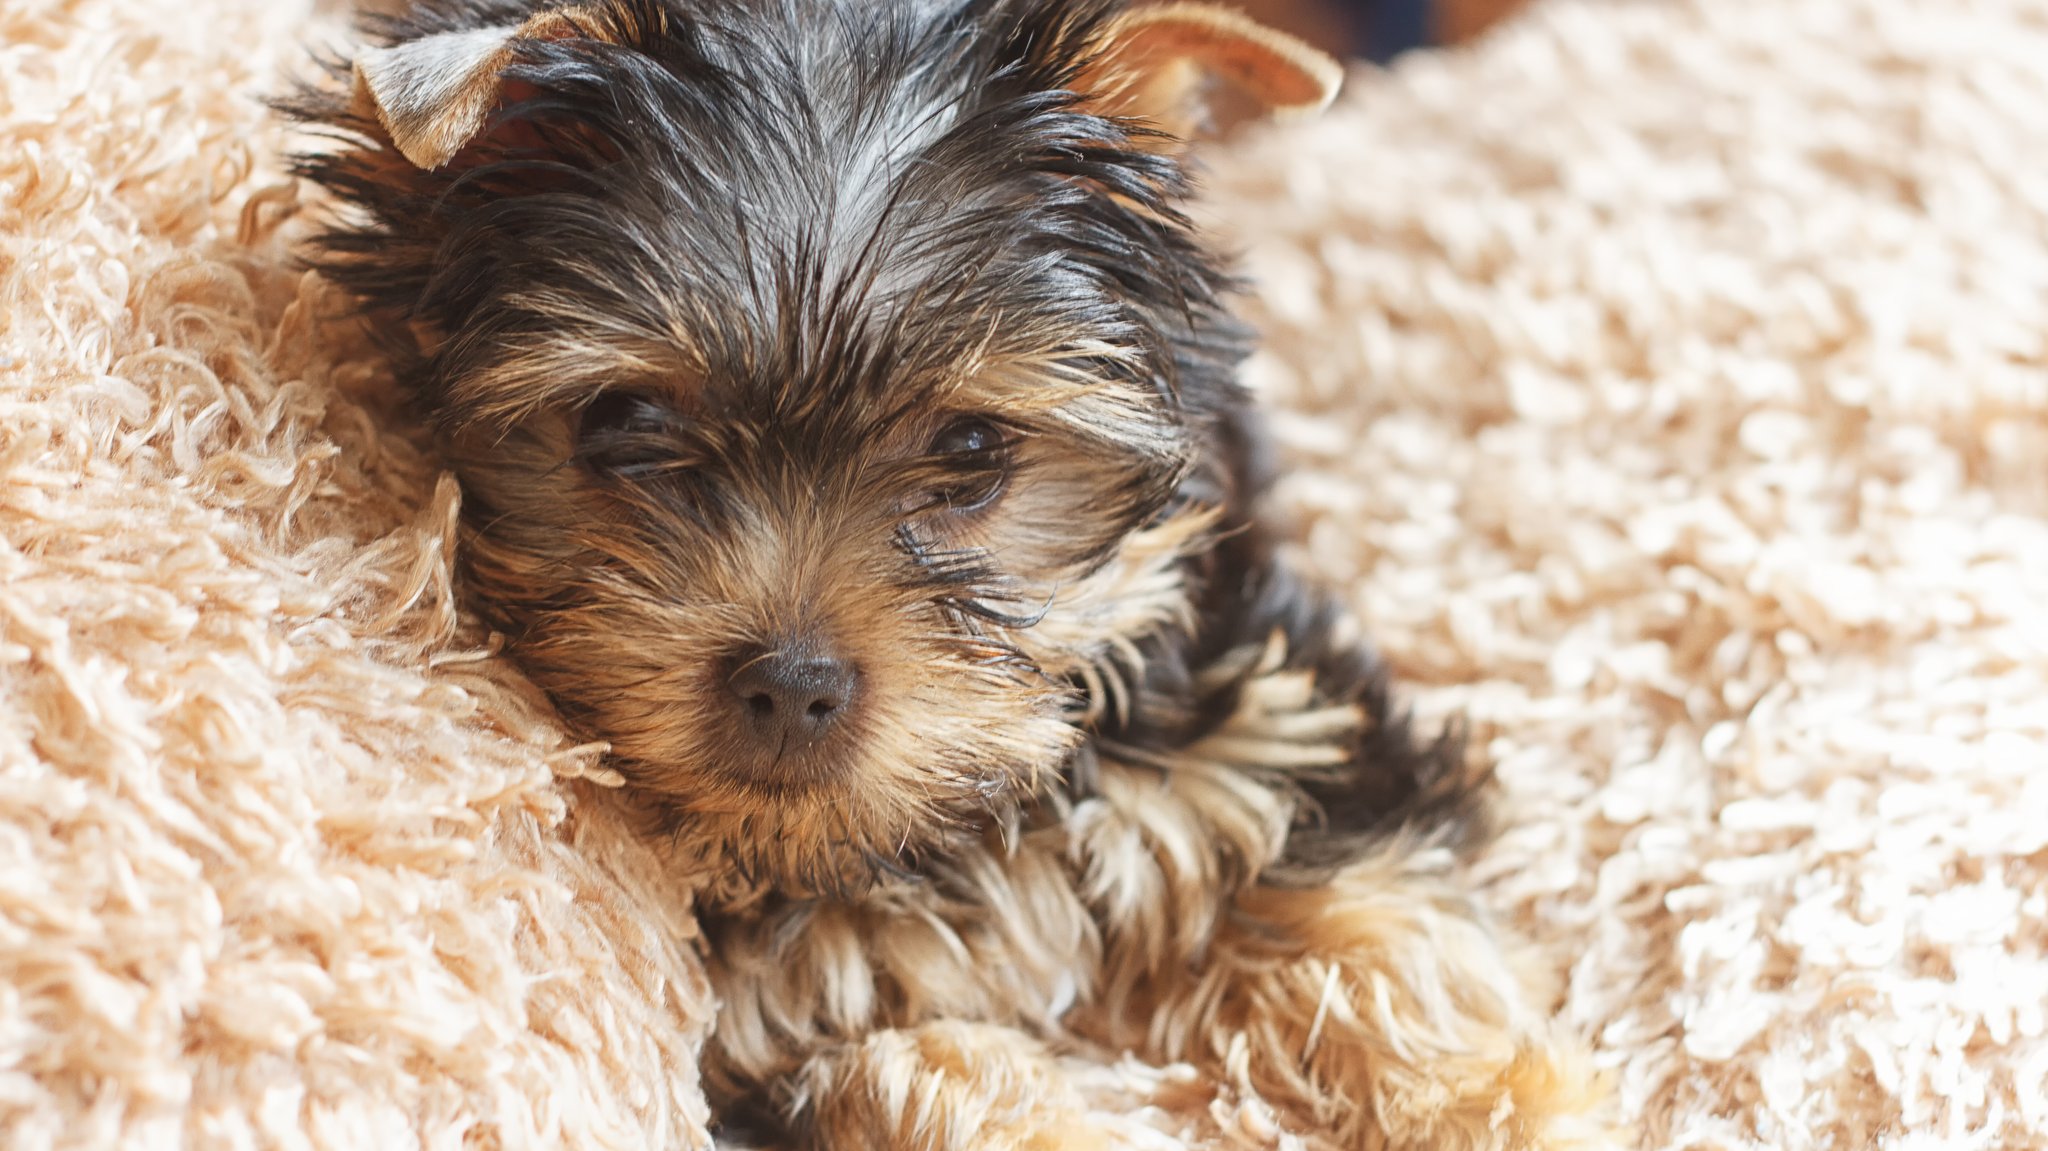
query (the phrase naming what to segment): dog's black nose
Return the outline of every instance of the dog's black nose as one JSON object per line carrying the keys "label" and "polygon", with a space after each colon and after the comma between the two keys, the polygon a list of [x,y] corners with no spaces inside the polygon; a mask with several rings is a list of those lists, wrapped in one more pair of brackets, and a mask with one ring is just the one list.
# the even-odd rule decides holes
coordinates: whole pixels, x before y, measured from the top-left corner
{"label": "dog's black nose", "polygon": [[757,649],[740,654],[727,683],[739,702],[745,722],[758,739],[791,749],[814,741],[848,713],[860,682],[857,667],[814,642]]}

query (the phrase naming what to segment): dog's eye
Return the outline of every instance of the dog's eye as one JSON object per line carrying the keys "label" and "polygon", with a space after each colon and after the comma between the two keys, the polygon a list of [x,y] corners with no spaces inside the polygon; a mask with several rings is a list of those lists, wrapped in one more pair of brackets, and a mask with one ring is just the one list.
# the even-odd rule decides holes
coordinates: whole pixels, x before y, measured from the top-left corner
{"label": "dog's eye", "polygon": [[677,435],[682,419],[673,409],[645,395],[629,392],[606,392],[593,399],[581,414],[577,435],[577,458],[593,471],[629,479],[640,479],[682,468]]}
{"label": "dog's eye", "polygon": [[938,505],[953,512],[969,512],[985,508],[1003,491],[1010,468],[1010,441],[995,424],[977,417],[966,417],[949,424],[934,438],[928,451],[948,472],[948,480],[931,493]]}
{"label": "dog's eye", "polygon": [[930,449],[933,455],[965,455],[997,451],[1005,446],[1004,438],[998,429],[987,420],[971,417],[955,421],[939,433]]}

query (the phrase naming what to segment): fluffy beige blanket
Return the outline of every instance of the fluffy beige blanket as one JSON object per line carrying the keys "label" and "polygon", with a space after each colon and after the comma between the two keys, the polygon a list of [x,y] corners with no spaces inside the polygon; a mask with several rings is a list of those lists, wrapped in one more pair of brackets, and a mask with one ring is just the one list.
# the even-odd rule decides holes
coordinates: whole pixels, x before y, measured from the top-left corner
{"label": "fluffy beige blanket", "polygon": [[[1543,6],[1478,47],[1360,74],[1329,116],[1216,154],[1210,215],[1243,246],[1271,347],[1253,366],[1298,467],[1285,487],[1310,561],[1350,593],[1428,714],[1466,713],[1500,767],[1512,825],[1476,877],[1492,906],[1558,956],[1564,1017],[1589,1035],[1645,1148],[2030,1147],[2048,1145],[2048,519],[2048,0],[1695,0]],[[8,0],[0,3],[0,1143],[9,1148],[683,1148],[703,1133],[692,1055],[708,1019],[683,882],[622,833],[597,755],[576,746],[451,598],[453,496],[334,295],[290,269],[297,194],[280,176],[281,129],[257,102],[324,32],[297,0]],[[1114,1071],[1141,1102],[1146,1072]]]}

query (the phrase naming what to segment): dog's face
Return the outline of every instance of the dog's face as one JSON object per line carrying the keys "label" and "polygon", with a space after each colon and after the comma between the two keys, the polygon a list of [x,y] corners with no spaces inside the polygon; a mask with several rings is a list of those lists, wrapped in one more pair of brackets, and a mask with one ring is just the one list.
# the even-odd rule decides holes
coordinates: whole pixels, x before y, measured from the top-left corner
{"label": "dog's face", "polygon": [[1199,28],[1064,1],[679,5],[619,0],[562,10],[475,4],[424,15],[359,63],[356,107],[323,117],[363,137],[307,166],[366,213],[328,239],[328,267],[421,342],[416,378],[465,486],[469,582],[568,717],[612,746],[623,771],[742,868],[813,890],[855,883],[1062,770],[1091,708],[1113,707],[1146,637],[1186,623],[1189,556],[1206,546],[1217,508],[1187,483],[1238,347],[1217,305],[1223,278],[1173,206],[1182,189],[1178,161],[1128,116],[1179,106],[1194,60],[1212,57],[1275,103],[1320,103],[1333,82],[1320,59],[1205,9],[1177,10]]}

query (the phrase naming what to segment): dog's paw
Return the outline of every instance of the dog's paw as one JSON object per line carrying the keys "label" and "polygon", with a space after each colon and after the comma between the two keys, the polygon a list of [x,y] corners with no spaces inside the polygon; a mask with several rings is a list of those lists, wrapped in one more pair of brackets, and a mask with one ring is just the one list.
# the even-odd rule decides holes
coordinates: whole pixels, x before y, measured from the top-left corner
{"label": "dog's paw", "polygon": [[1122,1151],[1123,1145],[1090,1120],[1085,1107],[1044,1045],[1024,1033],[1006,1027],[950,1022],[875,1033],[856,1043],[821,1054],[798,1077],[797,1114],[810,1148],[833,1151]]}

